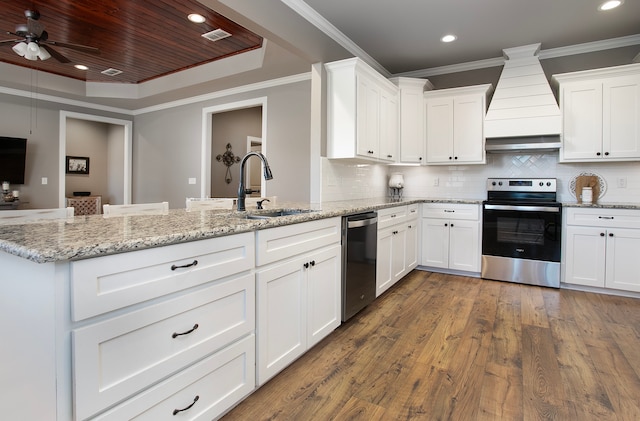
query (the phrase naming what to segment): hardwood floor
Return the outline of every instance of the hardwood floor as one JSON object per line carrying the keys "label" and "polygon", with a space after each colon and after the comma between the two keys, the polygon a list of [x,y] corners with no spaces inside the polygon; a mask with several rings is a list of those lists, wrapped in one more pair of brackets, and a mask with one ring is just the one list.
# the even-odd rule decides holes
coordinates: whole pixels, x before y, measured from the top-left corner
{"label": "hardwood floor", "polygon": [[228,413],[222,420],[604,420],[640,420],[640,300],[567,290],[559,290],[426,272],[415,271]]}

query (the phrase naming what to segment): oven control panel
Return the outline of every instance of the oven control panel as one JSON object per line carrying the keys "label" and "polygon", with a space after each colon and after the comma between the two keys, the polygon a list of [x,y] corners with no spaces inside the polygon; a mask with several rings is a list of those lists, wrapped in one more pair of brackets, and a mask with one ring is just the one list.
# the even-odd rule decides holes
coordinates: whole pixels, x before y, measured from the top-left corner
{"label": "oven control panel", "polygon": [[489,178],[487,181],[487,191],[498,191],[529,192],[551,192],[555,193],[557,190],[557,182],[555,178],[521,178],[517,179],[513,178]]}

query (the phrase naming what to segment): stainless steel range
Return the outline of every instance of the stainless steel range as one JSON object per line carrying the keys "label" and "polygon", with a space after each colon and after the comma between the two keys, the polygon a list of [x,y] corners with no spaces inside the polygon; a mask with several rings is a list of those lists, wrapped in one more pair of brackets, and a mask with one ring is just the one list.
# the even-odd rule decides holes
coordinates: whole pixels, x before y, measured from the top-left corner
{"label": "stainless steel range", "polygon": [[556,201],[557,184],[556,179],[550,178],[511,179],[489,178],[487,182],[487,199],[483,204],[482,265],[481,278],[560,288],[561,231],[562,211],[561,203]]}

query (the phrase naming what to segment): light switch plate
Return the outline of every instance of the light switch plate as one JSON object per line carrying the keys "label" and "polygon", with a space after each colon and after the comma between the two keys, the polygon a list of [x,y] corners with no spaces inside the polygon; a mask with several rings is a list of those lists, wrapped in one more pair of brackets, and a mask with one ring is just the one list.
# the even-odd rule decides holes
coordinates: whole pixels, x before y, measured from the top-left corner
{"label": "light switch plate", "polygon": [[189,178],[188,181],[189,184],[196,184],[196,178]]}
{"label": "light switch plate", "polygon": [[41,180],[41,184],[43,185],[47,185],[48,183],[48,178],[46,177],[42,177]]}

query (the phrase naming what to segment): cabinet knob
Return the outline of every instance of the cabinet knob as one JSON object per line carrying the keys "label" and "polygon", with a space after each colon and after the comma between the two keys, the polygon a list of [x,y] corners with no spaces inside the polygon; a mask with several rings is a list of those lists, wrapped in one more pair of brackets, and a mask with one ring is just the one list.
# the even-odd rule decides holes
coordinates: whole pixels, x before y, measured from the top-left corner
{"label": "cabinet knob", "polygon": [[312,267],[315,266],[316,263],[315,260],[312,260],[310,263],[310,264]]}
{"label": "cabinet knob", "polygon": [[387,155],[387,158],[391,158],[394,156],[391,155]]}
{"label": "cabinet knob", "polygon": [[419,157],[420,162],[423,158],[421,157]]}
{"label": "cabinet knob", "polygon": [[451,222],[450,227],[454,227],[454,224],[452,223]]}
{"label": "cabinet knob", "polygon": [[615,235],[613,233],[609,233],[609,237],[613,237]]}
{"label": "cabinet knob", "polygon": [[456,156],[455,155],[454,160],[457,160],[459,158]]}
{"label": "cabinet knob", "polygon": [[450,156],[449,159],[450,160],[452,160],[454,158]]}
{"label": "cabinet knob", "polygon": [[604,155],[607,156],[609,155],[609,152],[605,152]]}
{"label": "cabinet knob", "polygon": [[448,223],[445,223],[444,226],[447,227],[448,225]]}
{"label": "cabinet knob", "polygon": [[308,269],[309,267],[309,263],[307,262],[306,261],[303,265],[305,269]]}
{"label": "cabinet knob", "polygon": [[605,236],[605,233],[600,233],[600,236],[603,237]]}
{"label": "cabinet knob", "polygon": [[599,152],[596,153],[597,156],[601,156],[601,153]]}

